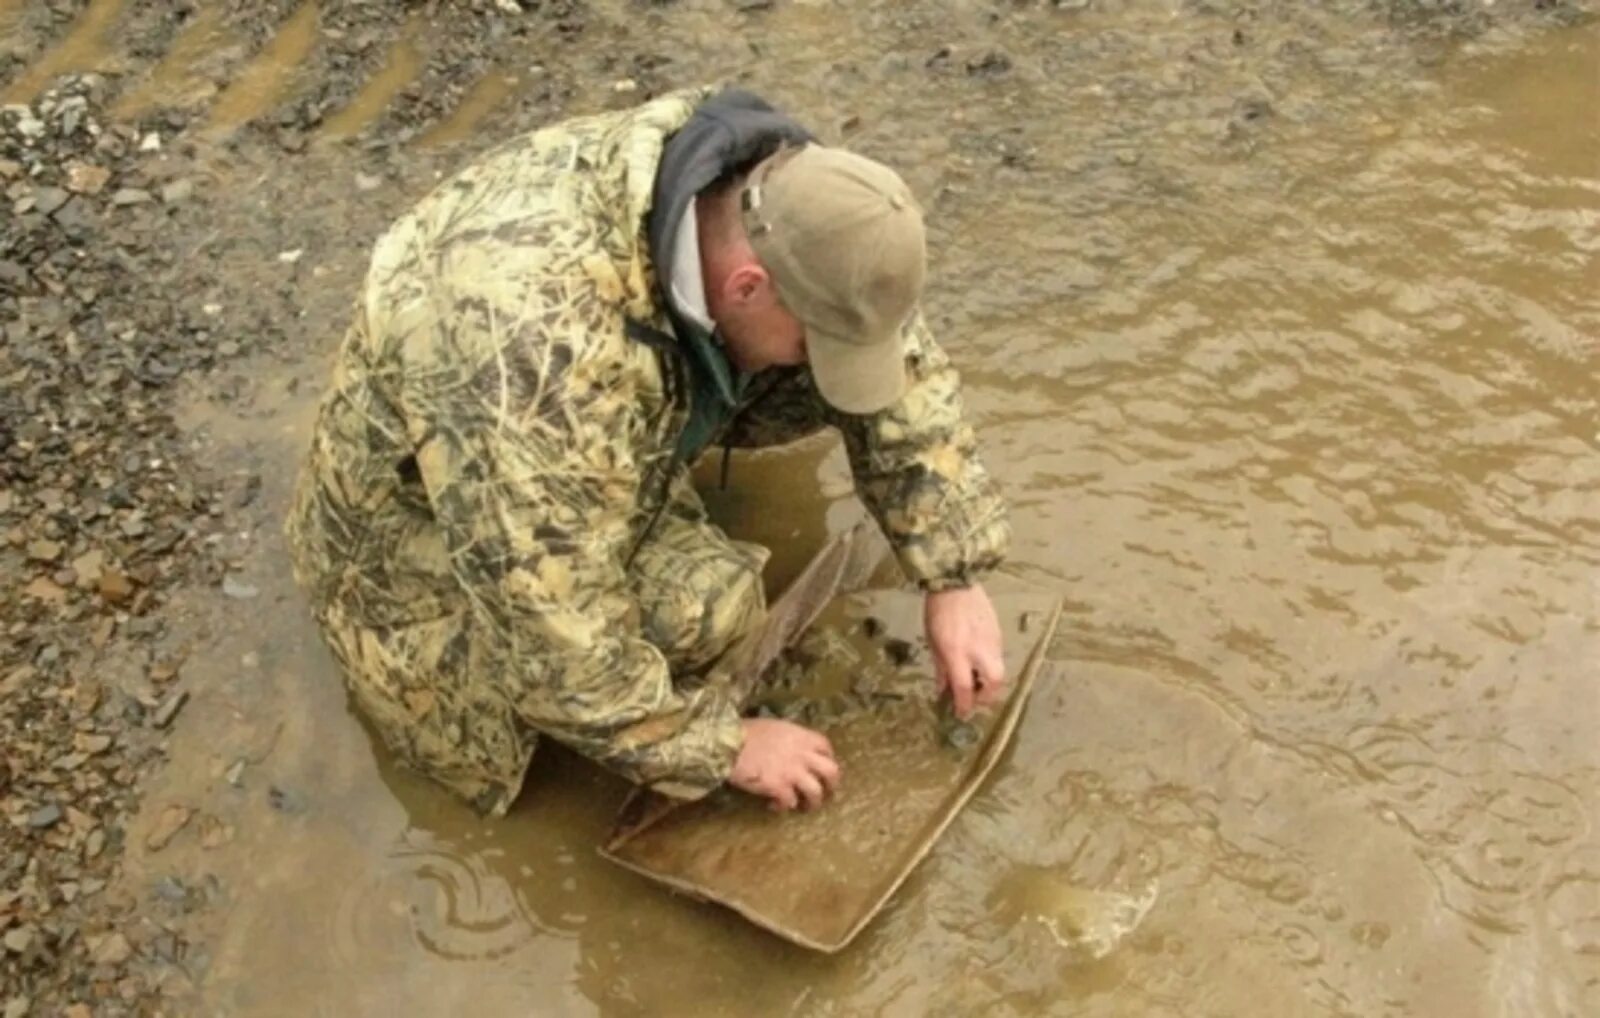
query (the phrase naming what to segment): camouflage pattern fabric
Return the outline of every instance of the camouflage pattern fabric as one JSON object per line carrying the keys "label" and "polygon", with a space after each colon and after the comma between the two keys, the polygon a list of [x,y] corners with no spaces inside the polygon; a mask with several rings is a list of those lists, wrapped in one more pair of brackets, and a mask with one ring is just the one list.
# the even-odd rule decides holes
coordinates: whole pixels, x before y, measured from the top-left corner
{"label": "camouflage pattern fabric", "polygon": [[[692,675],[762,616],[760,573],[766,552],[732,542],[709,522],[673,449],[688,416],[684,370],[675,355],[629,337],[629,321],[666,331],[643,231],[662,145],[708,93],[673,94],[633,110],[574,120],[513,140],[442,184],[380,238],[319,415],[286,530],[297,575],[358,706],[401,758],[491,813],[503,813],[515,798],[540,734],[562,741],[635,781],[680,798],[698,798],[725,780],[741,745],[738,710],[716,687],[695,685]],[[953,369],[918,321],[909,351],[914,387],[897,407],[871,417],[844,417],[823,406],[802,369],[758,376],[728,439],[743,444],[785,443],[831,423],[842,430],[861,492],[911,577],[929,590],[960,583],[1001,560],[1008,533],[1003,505],[974,453]]]}

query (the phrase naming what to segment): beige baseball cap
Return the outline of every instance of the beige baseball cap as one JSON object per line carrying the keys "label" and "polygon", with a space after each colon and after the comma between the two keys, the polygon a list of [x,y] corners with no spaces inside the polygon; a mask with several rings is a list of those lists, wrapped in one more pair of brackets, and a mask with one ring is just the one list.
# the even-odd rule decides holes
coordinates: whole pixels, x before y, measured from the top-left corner
{"label": "beige baseball cap", "polygon": [[845,150],[813,144],[783,150],[759,164],[749,176],[741,200],[743,222],[754,251],[772,277],[784,306],[805,326],[811,370],[821,396],[837,409],[854,414],[874,413],[898,402],[906,388],[902,330],[920,298],[927,265],[922,213],[903,180],[889,167]]}

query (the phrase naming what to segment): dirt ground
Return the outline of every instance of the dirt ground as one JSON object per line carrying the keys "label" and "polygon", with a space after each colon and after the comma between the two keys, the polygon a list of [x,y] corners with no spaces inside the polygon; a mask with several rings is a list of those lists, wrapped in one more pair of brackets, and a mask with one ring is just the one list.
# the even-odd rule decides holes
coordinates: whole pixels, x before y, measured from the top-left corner
{"label": "dirt ground", "polygon": [[[276,537],[301,436],[372,241],[394,215],[477,149],[561,116],[626,105],[671,88],[716,79],[748,83],[787,101],[826,137],[899,162],[937,213],[960,214],[977,188],[1024,183],[1043,169],[1052,111],[1036,103],[1046,84],[1066,76],[1115,97],[1106,120],[1083,126],[1072,169],[1078,215],[1150,200],[1159,180],[1184,182],[1151,143],[1178,102],[1211,151],[1270,156],[1277,132],[1312,131],[1378,79],[1410,76],[1468,47],[1504,48],[1590,19],[1593,5],[1575,0],[1351,0],[1330,4],[1188,0],[1150,7],[1199,26],[1156,72],[1124,70],[1137,28],[1073,31],[1073,19],[1113,18],[1097,0],[863,5],[882,40],[878,60],[833,63],[825,52],[786,52],[780,26],[824,2],[523,1],[419,2],[0,0],[0,183],[7,205],[0,227],[0,710],[0,1015],[191,1014],[202,996],[237,872],[250,869],[251,830],[315,809],[315,789],[279,786],[260,765],[276,753],[315,753],[272,717],[295,710],[258,685],[272,653],[247,639],[261,611],[292,609]],[[870,97],[885,79],[938,96],[945,123],[909,127]],[[172,745],[183,737],[210,747],[201,793],[170,794]],[[1100,279],[1093,255],[1063,259],[1061,273],[1089,289]],[[1298,105],[1291,86],[1313,67],[1323,90]],[[934,244],[952,239],[935,220]]]}

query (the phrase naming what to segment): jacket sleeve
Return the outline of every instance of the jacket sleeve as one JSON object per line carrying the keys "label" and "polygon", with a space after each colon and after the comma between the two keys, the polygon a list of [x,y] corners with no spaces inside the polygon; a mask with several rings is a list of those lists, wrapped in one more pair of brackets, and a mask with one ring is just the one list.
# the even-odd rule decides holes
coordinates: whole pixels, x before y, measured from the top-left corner
{"label": "jacket sleeve", "polygon": [[1008,512],[998,489],[977,456],[974,432],[964,418],[958,374],[943,350],[936,344],[919,312],[908,325],[906,353],[909,389],[897,404],[876,414],[856,416],[829,410],[830,419],[843,434],[857,490],[895,550],[904,572],[924,590],[932,591],[971,585],[980,573],[1001,564],[1011,539]]}
{"label": "jacket sleeve", "polygon": [[603,369],[584,361],[584,348],[607,323],[590,320],[581,283],[526,281],[510,289],[489,270],[423,297],[412,307],[418,321],[408,333],[399,396],[420,473],[455,573],[471,604],[470,669],[482,682],[498,684],[510,709],[524,722],[631,779],[678,798],[698,798],[727,779],[743,739],[736,706],[712,685],[685,692],[675,688],[664,656],[641,636],[639,613],[624,574],[640,473],[618,419],[621,396],[606,387]]}

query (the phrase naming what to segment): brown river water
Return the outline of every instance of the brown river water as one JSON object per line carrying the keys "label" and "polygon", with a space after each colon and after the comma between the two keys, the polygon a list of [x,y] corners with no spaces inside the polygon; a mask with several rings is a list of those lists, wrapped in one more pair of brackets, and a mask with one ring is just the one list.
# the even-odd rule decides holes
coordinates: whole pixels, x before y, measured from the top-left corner
{"label": "brown river water", "polygon": [[[766,11],[761,34],[719,32],[716,5],[598,5],[614,18],[590,42],[649,36],[682,66],[724,70],[779,99],[833,136],[901,167],[928,207],[934,247],[930,317],[960,364],[987,461],[1012,498],[1017,542],[995,589],[1055,591],[1067,603],[1050,657],[1007,759],[877,921],[842,955],[813,956],[714,908],[669,895],[594,855],[627,789],[577,758],[543,750],[514,814],[489,823],[390,763],[353,716],[288,578],[275,527],[255,535],[253,615],[217,632],[187,667],[213,684],[197,697],[150,803],[183,798],[226,819],[234,840],[210,855],[185,843],[129,864],[133,882],[174,870],[213,872],[223,890],[198,980],[199,1012],[222,1015],[1124,1015],[1575,1016],[1600,1014],[1600,412],[1600,26],[1491,34],[1472,43],[1406,40],[1342,15],[1217,19],[1201,4],[1130,3],[1072,14],[1028,4],[952,24],[928,8],[795,2]],[[779,587],[823,536],[858,517],[840,452],[830,440],[739,459],[714,505],[732,531],[776,546],[770,582]],[[310,362],[265,364],[253,403],[192,409],[197,449],[266,463],[263,504],[282,507],[338,321],[324,315]],[[1069,956],[1027,914],[1051,885],[1160,887],[1139,929],[1102,960]],[[574,111],[614,101],[608,77],[571,101]],[[494,78],[507,103],[540,72]]]}

